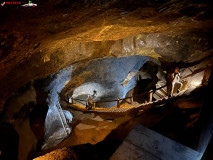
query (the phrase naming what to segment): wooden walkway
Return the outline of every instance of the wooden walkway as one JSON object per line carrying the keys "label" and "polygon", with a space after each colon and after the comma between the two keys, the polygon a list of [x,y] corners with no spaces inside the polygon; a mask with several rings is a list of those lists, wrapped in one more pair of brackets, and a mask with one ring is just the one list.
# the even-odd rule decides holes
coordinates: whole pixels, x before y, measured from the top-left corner
{"label": "wooden walkway", "polygon": [[73,108],[80,111],[87,113],[104,113],[120,115],[125,115],[133,113],[137,113],[140,111],[146,110],[155,107],[160,107],[160,106],[173,101],[181,98],[189,94],[193,91],[193,89],[190,89],[183,91],[178,94],[173,95],[171,98],[165,97],[162,99],[157,100],[152,102],[135,105],[127,104],[128,103],[123,104],[122,103],[118,109],[117,106],[110,108],[94,108],[90,110],[86,109],[85,106],[80,105],[76,104],[69,104],[69,107]]}

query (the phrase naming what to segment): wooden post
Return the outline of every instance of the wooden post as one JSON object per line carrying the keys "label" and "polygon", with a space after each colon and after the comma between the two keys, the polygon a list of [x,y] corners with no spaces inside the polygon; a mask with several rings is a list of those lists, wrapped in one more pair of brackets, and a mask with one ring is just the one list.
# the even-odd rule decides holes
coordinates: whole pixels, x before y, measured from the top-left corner
{"label": "wooden post", "polygon": [[117,108],[120,108],[120,98],[118,98],[117,104]]}
{"label": "wooden post", "polygon": [[149,93],[148,98],[148,102],[152,102],[153,92],[153,90],[150,90]]}
{"label": "wooden post", "polygon": [[130,99],[131,104],[133,104],[133,95]]}
{"label": "wooden post", "polygon": [[96,104],[96,102],[93,102],[93,107],[95,110]]}

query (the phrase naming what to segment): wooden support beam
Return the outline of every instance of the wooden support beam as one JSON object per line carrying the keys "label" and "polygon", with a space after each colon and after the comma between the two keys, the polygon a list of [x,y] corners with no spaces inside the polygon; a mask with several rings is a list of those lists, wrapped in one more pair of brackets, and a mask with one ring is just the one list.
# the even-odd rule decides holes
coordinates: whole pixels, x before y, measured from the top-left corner
{"label": "wooden support beam", "polygon": [[93,102],[93,107],[95,110],[96,104],[96,102]]}
{"label": "wooden support beam", "polygon": [[117,108],[120,108],[120,98],[118,98],[117,103]]}
{"label": "wooden support beam", "polygon": [[130,103],[133,104],[133,95],[130,99]]}
{"label": "wooden support beam", "polygon": [[153,90],[150,90],[148,96],[148,102],[152,102]]}

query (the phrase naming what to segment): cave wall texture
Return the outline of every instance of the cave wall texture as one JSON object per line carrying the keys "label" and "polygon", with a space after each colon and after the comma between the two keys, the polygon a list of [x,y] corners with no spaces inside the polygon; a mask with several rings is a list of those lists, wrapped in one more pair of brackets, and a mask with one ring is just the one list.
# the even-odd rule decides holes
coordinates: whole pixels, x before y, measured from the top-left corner
{"label": "cave wall texture", "polygon": [[5,6],[1,8],[0,13],[2,15],[0,19],[0,78],[1,111],[6,101],[14,91],[33,79],[43,78],[58,71],[64,67],[79,61],[112,56],[120,57],[132,55],[141,55],[150,56],[161,61],[176,62],[192,62],[208,56],[212,54],[212,17],[210,13],[213,5],[210,1],[193,0],[183,0],[185,1],[173,0],[139,1],[127,0],[123,1],[117,0],[103,1],[105,0],[53,1],[36,1],[39,5],[36,9]]}
{"label": "cave wall texture", "polygon": [[[22,8],[18,6],[5,5],[4,7],[0,6],[0,113],[6,114],[8,122],[12,124],[19,137],[19,159],[26,159],[31,157],[31,153],[35,153],[38,146],[40,147],[43,137],[46,136],[45,142],[43,148],[51,147],[59,143],[66,136],[64,136],[53,144],[54,136],[62,135],[62,127],[59,121],[55,104],[60,105],[60,98],[72,96],[72,94],[76,97],[91,93],[92,88],[100,88],[98,91],[98,99],[105,98],[113,98],[124,97],[129,90],[135,85],[135,80],[132,78],[125,87],[123,84],[128,75],[134,77],[135,73],[141,68],[146,61],[151,61],[158,65],[161,70],[171,70],[177,65],[184,69],[184,74],[187,75],[193,72],[206,67],[212,68],[213,57],[212,32],[213,27],[212,14],[213,5],[211,0],[114,0],[49,0],[45,1],[37,0],[38,7],[32,8]],[[204,75],[203,71],[201,75],[196,75],[187,79],[189,85],[197,83],[196,79]],[[69,112],[64,111],[67,119],[71,122],[72,116]],[[91,90],[87,92],[82,90],[85,86]],[[152,73],[143,77],[148,77],[153,79]],[[105,93],[101,93],[102,89],[109,91]],[[32,116],[35,112],[38,117]],[[44,125],[45,120],[49,122]],[[115,104],[110,104],[108,108]]]}
{"label": "cave wall texture", "polygon": [[71,80],[67,84],[62,90],[61,95],[74,98],[86,100],[88,95],[93,95],[93,91],[96,90],[96,95],[94,100],[97,101],[97,106],[104,107],[112,107],[117,105],[117,102],[105,103],[100,103],[99,100],[111,100],[119,98],[125,98],[128,91],[134,88],[136,84],[136,79],[132,78],[127,84],[126,86],[122,86],[129,72],[138,72],[139,70],[146,62],[151,61],[157,63],[156,61],[148,57],[142,56],[129,56],[131,57],[114,58],[110,58],[98,59],[87,62],[77,63],[74,68]]}

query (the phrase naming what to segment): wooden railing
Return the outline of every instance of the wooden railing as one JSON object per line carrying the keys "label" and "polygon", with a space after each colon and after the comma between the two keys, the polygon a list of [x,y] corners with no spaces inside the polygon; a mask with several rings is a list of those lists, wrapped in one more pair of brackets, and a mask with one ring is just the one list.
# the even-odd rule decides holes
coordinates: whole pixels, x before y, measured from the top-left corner
{"label": "wooden railing", "polygon": [[[117,108],[120,108],[121,101],[125,100],[130,99],[130,102],[132,105],[133,101],[133,97],[139,97],[143,96],[148,95],[149,98],[148,99],[149,103],[151,101],[153,93],[156,92],[156,91],[168,86],[172,84],[170,83],[165,85],[164,85],[156,89],[148,91],[149,92],[143,92],[145,93],[135,95],[133,96],[122,98],[119,97],[118,99],[110,100],[101,100],[97,102],[95,101],[93,101],[93,105],[92,108],[95,108],[97,103],[101,103],[105,102],[105,103],[109,102],[113,102],[117,101]],[[201,69],[195,70],[193,73],[186,76],[182,78],[182,80],[191,76],[197,73],[204,71],[207,68],[203,68]],[[85,104],[81,102],[87,102],[87,100],[77,99],[71,98],[71,104],[74,104],[74,100],[75,101],[83,105],[85,105]]]}

